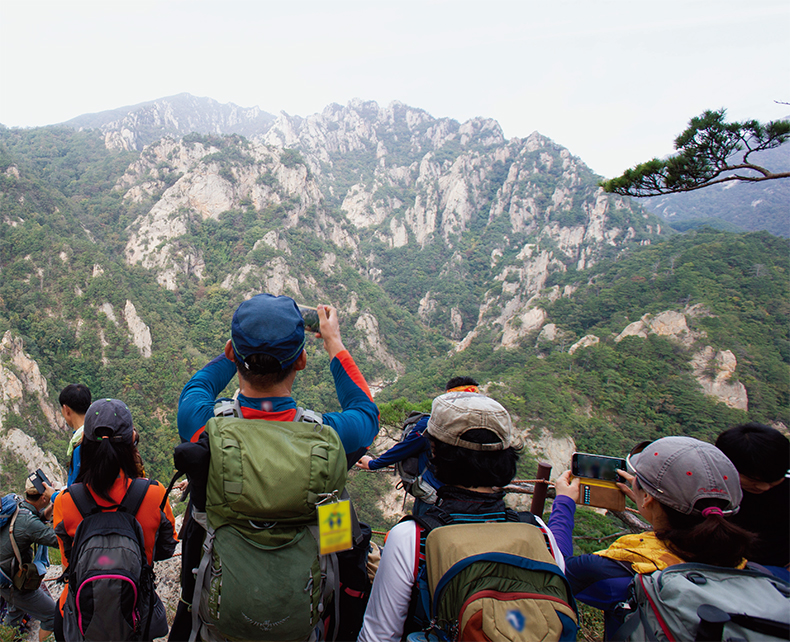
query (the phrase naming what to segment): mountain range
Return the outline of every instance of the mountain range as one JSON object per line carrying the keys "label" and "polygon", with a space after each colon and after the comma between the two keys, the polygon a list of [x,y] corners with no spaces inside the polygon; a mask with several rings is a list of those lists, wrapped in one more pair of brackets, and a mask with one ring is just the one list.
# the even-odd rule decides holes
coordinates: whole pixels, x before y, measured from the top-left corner
{"label": "mountain range", "polygon": [[[436,394],[452,374],[473,374],[506,405],[539,454],[557,438],[615,453],[639,433],[712,435],[716,426],[750,417],[783,426],[788,424],[788,241],[763,233],[741,235],[705,230],[679,234],[635,200],[604,194],[594,173],[568,150],[538,133],[506,140],[497,121],[479,118],[460,123],[396,102],[385,107],[359,99],[307,117],[271,114],[183,94],[140,105],[76,118],[58,127],[0,130],[0,430],[15,447],[0,447],[0,475],[10,485],[35,462],[63,460],[67,436],[55,402],[59,388],[74,381],[86,382],[96,395],[124,398],[141,428],[143,457],[157,477],[170,475],[177,397],[188,377],[222,350],[233,310],[242,299],[261,291],[290,295],[305,305],[329,302],[338,307],[345,341],[382,405],[382,417],[396,419],[405,399],[415,403]],[[336,400],[324,353],[312,342],[308,349],[311,366],[297,378],[296,396],[301,406],[335,410]]]}

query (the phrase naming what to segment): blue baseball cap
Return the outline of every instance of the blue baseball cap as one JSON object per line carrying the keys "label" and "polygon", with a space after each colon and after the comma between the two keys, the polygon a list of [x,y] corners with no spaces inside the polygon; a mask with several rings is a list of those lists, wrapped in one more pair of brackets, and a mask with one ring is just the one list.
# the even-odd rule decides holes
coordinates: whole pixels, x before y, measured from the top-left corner
{"label": "blue baseball cap", "polygon": [[304,320],[294,300],[286,296],[275,296],[264,293],[255,296],[243,302],[234,313],[231,326],[231,339],[235,358],[244,365],[247,358],[255,354],[263,354],[271,357],[278,361],[282,370],[291,366],[303,351],[305,344]]}

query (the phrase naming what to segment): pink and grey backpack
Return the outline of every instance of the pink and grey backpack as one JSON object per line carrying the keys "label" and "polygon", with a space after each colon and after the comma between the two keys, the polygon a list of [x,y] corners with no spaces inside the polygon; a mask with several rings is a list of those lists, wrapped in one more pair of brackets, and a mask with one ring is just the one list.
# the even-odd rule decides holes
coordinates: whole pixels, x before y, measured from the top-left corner
{"label": "pink and grey backpack", "polygon": [[148,640],[155,595],[153,569],[147,560],[143,530],[135,517],[151,483],[148,479],[134,479],[116,510],[109,510],[100,508],[86,487],[80,483],[71,484],[68,491],[83,518],[76,531],[69,557],[68,579],[69,593],[64,607],[63,622],[65,640]]}

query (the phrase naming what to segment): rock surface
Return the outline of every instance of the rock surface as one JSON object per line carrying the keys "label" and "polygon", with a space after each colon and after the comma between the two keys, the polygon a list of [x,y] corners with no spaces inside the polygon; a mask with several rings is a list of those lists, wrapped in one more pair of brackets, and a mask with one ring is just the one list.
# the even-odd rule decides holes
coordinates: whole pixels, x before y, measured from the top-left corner
{"label": "rock surface", "polygon": [[691,362],[694,370],[694,374],[706,394],[717,398],[731,408],[748,411],[748,393],[742,382],[732,381],[737,365],[736,356],[729,350],[716,352],[711,346],[707,346],[702,350],[695,354]]}
{"label": "rock surface", "polygon": [[[116,185],[126,199],[151,207],[130,225],[125,260],[155,270],[159,284],[174,292],[183,278],[206,279],[204,251],[189,239],[207,221],[218,221],[223,215],[251,209],[264,218],[275,211],[279,228],[263,232],[254,248],[271,248],[220,279],[222,287],[254,291],[263,288],[299,295],[305,271],[294,268],[292,251],[270,235],[297,226],[336,246],[333,256],[344,256],[359,273],[376,282],[393,274],[386,255],[377,249],[443,245],[456,252],[447,264],[436,268],[446,275],[460,270],[468,256],[458,248],[461,233],[508,221],[500,246],[488,251],[502,289],[484,294],[476,316],[446,303],[446,293],[416,292],[419,309],[412,310],[428,325],[441,325],[460,351],[486,326],[501,330],[501,347],[514,347],[546,321],[535,302],[551,272],[590,267],[604,254],[629,242],[648,243],[662,232],[657,221],[637,212],[628,200],[602,193],[585,164],[537,131],[524,139],[505,139],[500,126],[491,119],[477,118],[461,123],[395,102],[383,107],[372,101],[353,100],[345,106],[330,104],[322,112],[305,117],[282,114],[247,140],[166,137],[151,143]],[[172,123],[173,109],[164,103],[134,111],[155,123]],[[360,246],[373,247],[363,255]]]}
{"label": "rock surface", "polygon": [[[22,339],[15,336],[8,330],[0,343],[0,436],[0,451],[9,453],[31,473],[40,467],[52,481],[58,484],[64,483],[66,475],[53,454],[42,450],[33,438],[17,428],[10,428],[6,425],[9,414],[21,416],[26,414],[30,404],[37,406],[46,424],[43,430],[66,430],[59,423],[60,412],[50,403],[47,381],[41,374],[37,363],[25,352]],[[8,489],[21,493],[24,489]]]}

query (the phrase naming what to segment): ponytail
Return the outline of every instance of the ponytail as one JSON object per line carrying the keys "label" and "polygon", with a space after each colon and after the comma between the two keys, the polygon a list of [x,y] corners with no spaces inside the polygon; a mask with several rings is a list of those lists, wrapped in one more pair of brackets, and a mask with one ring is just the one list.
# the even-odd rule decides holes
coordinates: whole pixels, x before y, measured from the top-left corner
{"label": "ponytail", "polygon": [[667,518],[669,527],[656,531],[656,536],[665,543],[672,552],[688,562],[701,563],[724,567],[736,567],[747,557],[756,538],[754,534],[732,523],[715,500],[708,499],[699,501],[694,508],[699,508],[704,505],[700,514],[686,515],[663,504],[661,506]]}
{"label": "ponytail", "polygon": [[83,439],[81,450],[81,461],[79,475],[75,481],[84,483],[100,497],[108,501],[112,502],[109,492],[121,472],[129,479],[140,477],[135,460],[136,447],[130,444],[113,442],[109,439],[100,438],[96,441]]}

